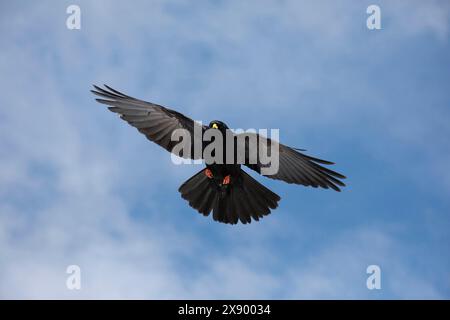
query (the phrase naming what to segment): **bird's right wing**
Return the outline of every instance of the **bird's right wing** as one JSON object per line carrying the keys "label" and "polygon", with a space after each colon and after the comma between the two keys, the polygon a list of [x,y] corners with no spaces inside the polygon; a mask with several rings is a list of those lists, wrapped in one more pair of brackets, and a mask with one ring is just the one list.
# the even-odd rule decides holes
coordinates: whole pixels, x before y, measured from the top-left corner
{"label": "bird's right wing", "polygon": [[184,129],[188,131],[191,139],[189,143],[190,151],[188,154],[176,154],[185,158],[200,159],[202,154],[196,155],[193,151],[197,138],[202,151],[202,134],[207,128],[178,112],[153,103],[133,98],[118,91],[106,85],[103,89],[94,85],[95,90],[90,91],[100,97],[95,100],[108,106],[109,110],[119,114],[121,118],[137,129],[149,139],[172,153],[174,146],[180,142],[176,141],[172,141],[172,133],[178,129]]}

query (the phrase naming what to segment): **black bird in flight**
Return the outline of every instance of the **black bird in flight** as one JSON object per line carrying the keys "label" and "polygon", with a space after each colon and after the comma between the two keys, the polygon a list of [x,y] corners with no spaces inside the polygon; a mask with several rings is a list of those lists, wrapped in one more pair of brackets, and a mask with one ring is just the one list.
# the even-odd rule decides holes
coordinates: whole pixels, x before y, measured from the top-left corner
{"label": "black bird in flight", "polygon": [[[257,221],[277,207],[280,197],[254,179],[241,168],[241,164],[226,164],[213,163],[206,164],[206,168],[201,170],[181,185],[179,191],[184,199],[188,201],[190,206],[207,217],[212,211],[214,220],[224,223],[235,224],[239,221],[244,224],[252,222],[252,218]],[[194,131],[194,127],[201,125],[180,113],[165,107],[128,96],[106,85],[102,88],[94,85],[95,90],[90,90],[96,95],[102,97],[95,100],[108,106],[109,110],[120,115],[120,117],[151,140],[170,152],[179,141],[171,141],[172,133],[177,129],[186,129],[191,135],[190,145],[193,149],[196,131],[204,132],[209,129],[217,129],[223,133],[228,129],[227,125],[220,121],[213,121],[207,126],[201,126],[200,130]],[[277,173],[265,176],[273,179],[282,180],[288,183],[314,187],[331,188],[337,191],[345,184],[339,179],[346,179],[343,175],[324,167],[334,163],[305,155],[299,151],[305,151],[289,147],[279,143],[279,168]],[[245,158],[243,165],[261,174],[264,164]],[[181,155],[182,157],[196,159],[202,158],[203,153],[199,156],[192,152],[189,156]],[[208,145],[202,141],[202,150]],[[269,138],[268,144],[273,143]],[[245,148],[250,148],[246,143]],[[245,156],[249,155],[248,149]]]}

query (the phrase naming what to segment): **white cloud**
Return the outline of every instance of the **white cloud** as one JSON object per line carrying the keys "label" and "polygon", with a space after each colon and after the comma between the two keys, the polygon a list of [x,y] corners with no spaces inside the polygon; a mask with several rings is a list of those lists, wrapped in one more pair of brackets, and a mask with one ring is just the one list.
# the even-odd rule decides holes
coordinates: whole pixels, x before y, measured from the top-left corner
{"label": "white cloud", "polygon": [[[151,196],[169,185],[175,189],[190,169],[171,167],[168,155],[150,144],[133,129],[126,126],[93,102],[87,91],[91,82],[104,82],[123,85],[147,97],[180,103],[186,113],[214,115],[210,106],[226,101],[231,111],[241,110],[247,120],[257,110],[287,104],[288,99],[277,92],[298,92],[300,96],[310,90],[320,89],[326,73],[312,78],[313,71],[326,70],[306,54],[297,62],[301,74],[283,62],[284,56],[259,32],[261,27],[278,27],[278,34],[308,35],[314,39],[310,44],[326,50],[344,51],[355,22],[344,4],[289,1],[283,6],[270,2],[256,6],[242,2],[227,2],[219,10],[212,7],[196,11],[196,22],[169,11],[161,0],[144,8],[144,2],[131,6],[109,2],[81,2],[84,23],[80,32],[66,30],[64,22],[65,9],[54,5],[30,4],[35,9],[17,10],[2,22],[8,21],[8,47],[3,43],[0,52],[1,85],[0,166],[0,298],[258,298],[371,297],[365,288],[365,267],[373,257],[392,268],[396,279],[389,289],[393,297],[411,297],[417,291],[424,297],[439,297],[437,290],[405,265],[404,259],[395,256],[402,250],[389,235],[365,229],[349,231],[339,239],[324,239],[324,247],[303,262],[294,257],[286,265],[276,253],[268,257],[266,248],[275,233],[298,238],[300,231],[275,219],[262,232],[252,227],[241,233],[222,231],[223,241],[234,246],[217,254],[203,243],[203,237],[161,218],[174,214],[176,204],[166,203]],[[196,67],[184,65],[183,46],[198,41],[218,55],[219,62],[196,79],[201,84],[192,92],[173,94],[188,83]],[[417,2],[412,19],[414,34],[430,30],[440,37],[448,33],[448,7],[441,8],[438,2]],[[354,110],[323,106],[318,109],[296,110],[308,125],[307,129],[336,120],[339,129],[338,114]],[[136,197],[144,197],[151,223],[141,224],[143,219],[134,217],[124,192],[143,189]],[[78,263],[82,269],[82,289],[79,293],[65,289],[66,266]],[[178,262],[181,257],[189,257],[204,269],[186,276]],[[221,53],[224,46],[240,50],[244,61],[238,59],[227,50]],[[114,54],[125,54],[129,59],[116,61]],[[397,16],[402,16],[405,8],[397,6]],[[29,41],[31,36],[39,38],[38,44]],[[369,247],[374,249],[373,255],[364,252]],[[402,28],[412,22],[400,21]],[[272,120],[262,114],[261,121]],[[278,74],[276,80],[266,74]],[[299,84],[283,91],[291,83]],[[413,277],[404,279],[403,272]],[[149,163],[158,163],[156,170]]]}
{"label": "white cloud", "polygon": [[[301,299],[375,299],[381,296],[400,299],[441,299],[441,295],[430,282],[424,280],[424,275],[417,272],[414,267],[406,262],[405,249],[387,232],[382,232],[369,228],[361,228],[345,234],[332,244],[304,263],[304,265],[296,269],[292,269],[291,277],[294,283],[291,295]],[[366,280],[369,276],[365,269],[370,265],[378,265],[381,269],[381,290],[369,290],[366,286]]]}

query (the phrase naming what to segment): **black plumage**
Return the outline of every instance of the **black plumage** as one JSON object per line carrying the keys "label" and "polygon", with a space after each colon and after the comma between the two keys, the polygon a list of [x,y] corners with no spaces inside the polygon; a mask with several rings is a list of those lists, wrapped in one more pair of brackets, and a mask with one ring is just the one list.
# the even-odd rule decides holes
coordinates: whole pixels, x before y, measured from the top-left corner
{"label": "black plumage", "polygon": [[[205,216],[211,213],[214,220],[225,223],[235,224],[239,221],[244,224],[262,218],[278,206],[279,196],[261,184],[243,170],[240,163],[229,164],[211,163],[180,186],[179,191],[184,199],[188,201],[189,205]],[[152,103],[140,100],[124,94],[105,85],[104,89],[94,85],[93,93],[101,98],[95,99],[100,103],[108,105],[109,110],[119,114],[121,118],[137,129],[149,139],[172,153],[177,141],[171,141],[172,133],[177,129],[186,129],[190,134],[191,139],[188,143],[191,152],[179,155],[186,158],[197,159],[202,158],[203,152],[197,155],[194,151],[194,144],[199,142],[202,152],[209,142],[204,142],[202,136],[205,131],[211,128],[218,129],[224,133],[228,129],[227,125],[220,121],[212,121],[209,126],[201,125],[177,111]],[[279,169],[277,173],[265,176],[293,184],[338,190],[345,185],[341,180],[344,176],[323,166],[334,163],[302,154],[302,150],[286,146],[273,140],[267,139],[268,145],[278,144],[279,156]],[[244,140],[246,153],[243,165],[261,174],[264,165],[258,158],[255,164],[249,160],[249,150],[253,147],[259,148],[259,144],[252,145],[249,140]],[[239,135],[235,133],[234,138],[238,139]],[[255,132],[255,138],[260,138]],[[224,150],[224,160],[226,155]]]}

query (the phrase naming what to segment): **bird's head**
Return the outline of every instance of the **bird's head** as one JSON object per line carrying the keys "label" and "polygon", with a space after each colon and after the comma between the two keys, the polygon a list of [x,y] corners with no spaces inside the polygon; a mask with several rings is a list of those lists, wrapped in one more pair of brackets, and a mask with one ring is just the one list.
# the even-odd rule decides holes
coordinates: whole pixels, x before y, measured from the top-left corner
{"label": "bird's head", "polygon": [[219,131],[224,131],[229,128],[228,127],[226,124],[220,121],[217,120],[211,121],[209,125],[209,128],[216,129],[221,130]]}

